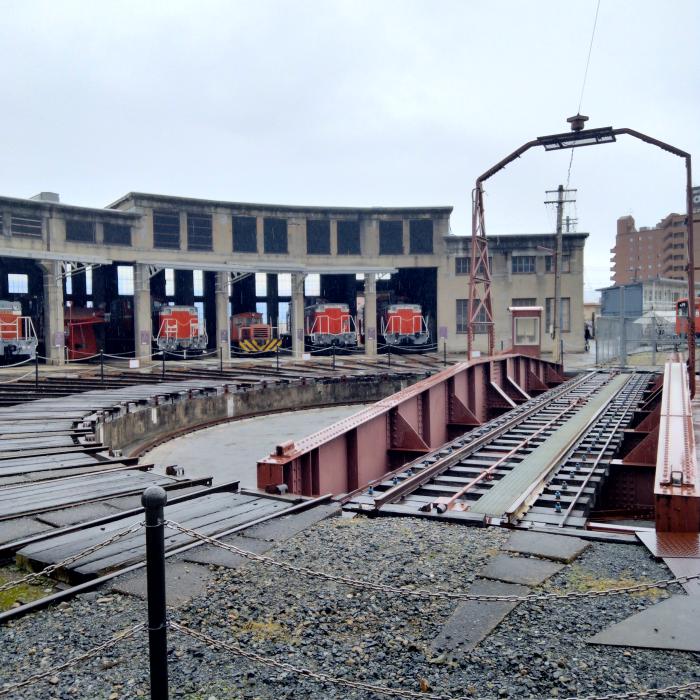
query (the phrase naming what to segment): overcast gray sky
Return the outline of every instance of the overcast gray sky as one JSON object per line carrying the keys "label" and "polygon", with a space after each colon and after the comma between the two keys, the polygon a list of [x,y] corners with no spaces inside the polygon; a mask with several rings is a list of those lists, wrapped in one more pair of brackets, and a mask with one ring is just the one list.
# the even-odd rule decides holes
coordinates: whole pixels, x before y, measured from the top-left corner
{"label": "overcast gray sky", "polygon": [[[597,0],[461,0],[274,1],[94,2],[2,0],[0,30],[0,130],[3,135],[0,195],[27,197],[41,190],[59,191],[64,202],[102,207],[131,190],[239,201],[321,205],[453,205],[452,232],[470,233],[470,194],[475,177],[528,139],[568,129],[564,119],[577,111]],[[630,126],[697,154],[700,129],[700,8],[698,0],[602,0],[582,109],[591,119],[588,126]],[[577,189],[579,230],[590,232],[586,255],[587,288],[606,285],[617,216],[632,213],[639,225],[653,225],[669,212],[684,210],[684,162],[650,146],[626,138],[616,144],[576,150],[570,184]],[[488,234],[553,231],[553,208],[544,206],[545,191],[566,182],[570,153],[546,154],[538,148],[489,181],[485,195]]]}

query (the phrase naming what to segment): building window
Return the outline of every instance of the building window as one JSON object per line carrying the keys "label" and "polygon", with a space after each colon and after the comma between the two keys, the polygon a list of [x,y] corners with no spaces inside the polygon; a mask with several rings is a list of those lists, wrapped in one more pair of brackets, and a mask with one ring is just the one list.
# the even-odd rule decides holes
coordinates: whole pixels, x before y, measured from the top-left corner
{"label": "building window", "polygon": [[196,297],[204,297],[204,274],[202,270],[193,270],[193,295]]}
{"label": "building window", "polygon": [[131,227],[127,225],[108,223],[103,224],[104,238],[104,243],[110,245],[131,246]]}
{"label": "building window", "polygon": [[65,263],[64,269],[65,289],[65,295],[72,295],[72,267],[70,263]]}
{"label": "building window", "polygon": [[205,305],[203,301],[194,301],[193,305],[197,312],[198,319],[201,329],[206,333],[205,322]]}
{"label": "building window", "polygon": [[257,253],[257,222],[256,217],[250,216],[235,216],[233,219],[233,252],[240,252]]}
{"label": "building window", "polygon": [[[562,297],[561,300],[561,332],[570,332],[570,298]],[[554,303],[554,298],[548,297],[545,304],[545,325],[548,333],[552,325],[553,319],[552,314]]]}
{"label": "building window", "polygon": [[471,260],[470,257],[465,256],[455,257],[455,275],[466,275],[470,274],[470,264]]}
{"label": "building window", "polygon": [[95,243],[95,221],[66,220],[66,240],[69,241]]}
{"label": "building window", "polygon": [[535,256],[512,256],[512,265],[511,269],[513,274],[518,274],[535,273]]}
{"label": "building window", "polygon": [[307,220],[307,254],[330,255],[330,222],[327,220]]}
{"label": "building window", "polygon": [[288,249],[287,232],[287,220],[279,218],[264,218],[264,245],[265,253],[287,253]]}
{"label": "building window", "polygon": [[511,301],[511,306],[516,307],[527,307],[536,306],[537,302],[536,298],[513,298]]}
{"label": "building window", "polygon": [[175,297],[175,278],[174,269],[167,268],[164,270],[165,284],[165,297]]}
{"label": "building window", "polygon": [[[292,292],[291,273],[281,273],[277,275],[277,296],[291,297]],[[265,294],[260,294],[257,296],[262,296]]]}
{"label": "building window", "polygon": [[119,265],[117,268],[117,287],[118,295],[125,296],[129,296],[134,294],[134,270],[132,266],[125,266]]}
{"label": "building window", "polygon": [[91,296],[93,292],[93,269],[90,265],[85,268],[85,291],[86,295]]}
{"label": "building window", "polygon": [[359,223],[358,221],[337,221],[337,250],[339,255],[361,255]]}
{"label": "building window", "polygon": [[164,249],[180,249],[180,221],[178,212],[171,212],[153,211],[153,225],[154,247]]}
{"label": "building window", "polygon": [[[571,273],[571,258],[570,254],[562,254],[562,273]],[[554,256],[548,254],[545,258],[545,273],[554,273]]]}
{"label": "building window", "polygon": [[[456,334],[466,334],[468,331],[468,323],[469,299],[456,299]],[[487,333],[488,324],[485,309],[482,307],[479,311],[475,320],[474,329],[475,334]]]}
{"label": "building window", "polygon": [[187,213],[187,242],[188,250],[193,250],[212,251],[212,219],[211,215],[196,215]]}
{"label": "building window", "polygon": [[540,319],[535,317],[515,317],[515,343],[518,345],[540,345],[540,333],[539,329],[540,323]]}
{"label": "building window", "polygon": [[42,221],[40,217],[34,217],[26,215],[18,215],[12,214],[11,219],[10,230],[12,235],[35,237],[42,237]]}
{"label": "building window", "polygon": [[381,220],[379,223],[379,255],[399,255],[403,254],[403,221],[391,221]]}
{"label": "building window", "polygon": [[320,274],[315,273],[313,274],[309,274],[305,279],[305,296],[310,297],[317,297],[321,295],[320,286]]}
{"label": "building window", "polygon": [[256,297],[267,297],[267,273],[255,273],[255,291]]}
{"label": "building window", "polygon": [[267,302],[256,302],[256,312],[262,314],[262,319],[263,323],[268,323],[268,306]]}
{"label": "building window", "polygon": [[9,273],[7,276],[8,292],[14,294],[28,294],[28,274],[23,274]]}
{"label": "building window", "polygon": [[410,220],[409,224],[410,240],[410,254],[433,254],[433,221],[430,219],[419,219],[417,220]]}

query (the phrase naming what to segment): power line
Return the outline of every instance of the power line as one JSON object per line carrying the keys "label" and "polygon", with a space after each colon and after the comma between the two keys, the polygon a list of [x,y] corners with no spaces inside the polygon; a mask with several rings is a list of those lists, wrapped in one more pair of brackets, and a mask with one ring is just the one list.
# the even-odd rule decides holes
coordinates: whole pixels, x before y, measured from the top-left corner
{"label": "power line", "polygon": [[601,0],[598,0],[596,10],[592,32],[589,47],[586,64],[582,85],[578,109],[578,113],[580,113],[585,88],[586,84],[592,50],[592,48],[596,30],[599,12]]}
{"label": "power line", "polygon": [[[583,98],[586,85],[592,50],[597,24],[601,0],[598,0],[595,15],[587,57],[583,80],[582,83],[578,108],[577,113],[580,114],[581,112]],[[566,187],[569,188],[572,167],[575,149],[572,148],[567,174]]]}

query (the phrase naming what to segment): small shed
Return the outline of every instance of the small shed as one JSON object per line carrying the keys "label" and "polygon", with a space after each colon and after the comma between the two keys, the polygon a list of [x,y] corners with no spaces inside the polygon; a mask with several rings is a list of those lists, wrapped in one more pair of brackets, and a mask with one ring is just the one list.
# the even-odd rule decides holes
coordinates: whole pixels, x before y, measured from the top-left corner
{"label": "small shed", "polygon": [[518,353],[529,355],[535,357],[539,357],[541,349],[541,323],[543,307],[539,306],[510,306],[508,309],[512,317],[512,351]]}

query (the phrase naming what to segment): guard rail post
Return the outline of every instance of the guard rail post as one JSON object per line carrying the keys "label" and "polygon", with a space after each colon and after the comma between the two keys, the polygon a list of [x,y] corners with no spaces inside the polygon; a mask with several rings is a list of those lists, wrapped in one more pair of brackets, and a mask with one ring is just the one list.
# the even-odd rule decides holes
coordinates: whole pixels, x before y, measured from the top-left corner
{"label": "guard rail post", "polygon": [[162,366],[161,377],[164,381],[165,375],[165,349],[164,347],[161,351],[162,361]]}
{"label": "guard rail post", "polygon": [[104,351],[101,347],[100,352],[100,370],[101,384],[104,385]]}
{"label": "guard rail post", "polygon": [[151,486],[144,491],[141,500],[145,510],[147,588],[149,647],[151,700],[168,700],[167,628],[165,564],[164,529],[164,507],[167,501],[167,494],[161,487]]}
{"label": "guard rail post", "polygon": [[389,369],[391,366],[391,346],[390,343],[387,347],[387,351],[388,365]]}
{"label": "guard rail post", "polygon": [[336,349],[334,344],[332,347],[332,368],[334,372],[336,368]]}
{"label": "guard rail post", "polygon": [[39,363],[38,348],[35,349],[35,354],[34,358],[35,362],[35,389],[37,389],[38,391],[39,385]]}

